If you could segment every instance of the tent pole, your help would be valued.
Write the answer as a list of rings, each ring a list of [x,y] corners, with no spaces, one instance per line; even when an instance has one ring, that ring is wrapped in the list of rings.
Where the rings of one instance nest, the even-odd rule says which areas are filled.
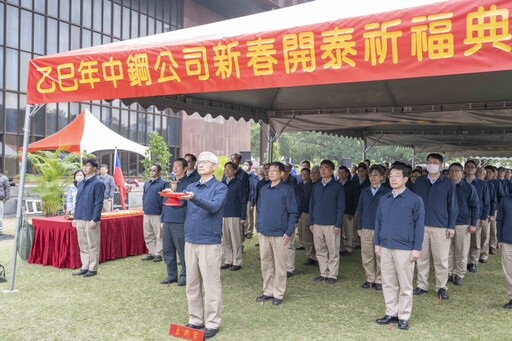
[[[362,161],[366,160],[367,158],[367,145],[368,143],[366,133],[363,133],[363,157]]]
[[[15,233],[11,267],[10,280],[9,290],[4,290],[4,292],[15,292],[14,287],[14,283],[16,267],[17,255],[17,247],[18,237],[22,215],[23,198],[25,183],[26,168],[28,149],[28,145],[30,130],[30,120],[32,105],[27,105],[25,114],[24,131],[22,158],[20,169],[20,182],[17,205],[16,218]],[[39,110],[39,106],[38,108],[35,110]]]
[[[412,165],[413,169],[415,167],[416,151],[414,144],[412,147]]]
[[[268,148],[267,146],[268,152],[268,156],[267,160],[270,164],[272,162],[273,158],[273,149],[274,133],[272,128],[269,123],[268,128],[269,126],[268,137]]]

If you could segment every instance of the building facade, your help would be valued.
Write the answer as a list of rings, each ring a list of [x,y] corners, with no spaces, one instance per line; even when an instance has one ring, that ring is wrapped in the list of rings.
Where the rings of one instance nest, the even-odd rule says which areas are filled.
[[[19,170],[17,151],[22,144],[26,99],[27,73],[29,60],[38,56],[47,55],[165,32],[286,6],[306,1],[288,0],[238,0],[233,7],[233,1],[217,0],[0,0],[0,106],[0,167],[9,176],[15,176]],[[169,151],[176,157],[188,152],[198,153],[203,150],[209,150],[226,155],[235,151],[250,150],[250,126],[247,122],[207,117],[203,119],[196,114],[189,117],[182,112],[173,112],[171,108],[161,111],[154,107],[144,108],[135,103],[127,107],[118,100],[111,101],[91,101],[79,103],[49,103],[31,119],[30,142],[34,142],[60,130],[86,108],[112,130],[138,143],[147,145],[150,133],[156,131],[163,136],[169,146]],[[134,176],[142,172],[139,155],[120,151],[123,173]],[[95,153],[102,163],[112,164],[112,153]]]

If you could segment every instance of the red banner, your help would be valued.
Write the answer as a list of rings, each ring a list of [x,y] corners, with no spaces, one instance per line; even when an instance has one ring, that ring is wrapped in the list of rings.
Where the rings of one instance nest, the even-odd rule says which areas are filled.
[[[206,92],[367,81],[495,71],[512,69],[512,38],[509,21],[512,0],[490,1],[451,1],[375,15],[345,19],[275,31],[226,37],[221,39],[188,41],[184,45],[172,40],[174,31],[161,35],[162,39],[153,45],[144,42],[144,38],[123,42],[122,48],[113,44],[37,58],[30,62],[27,103],[41,103],[123,98]]]

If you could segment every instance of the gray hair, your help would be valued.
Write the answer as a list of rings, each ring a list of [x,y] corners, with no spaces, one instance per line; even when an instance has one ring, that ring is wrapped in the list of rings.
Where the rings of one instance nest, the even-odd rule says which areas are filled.
[[[210,162],[213,164],[218,165],[219,163],[218,157],[214,154],[213,153],[208,151],[203,151],[205,152],[201,152],[197,158],[199,162],[199,160],[205,160]]]

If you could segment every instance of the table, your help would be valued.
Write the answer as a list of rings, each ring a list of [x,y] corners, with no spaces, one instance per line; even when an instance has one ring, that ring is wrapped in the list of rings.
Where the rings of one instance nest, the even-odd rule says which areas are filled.
[[[71,225],[71,220],[67,220],[62,217],[46,217],[44,218],[33,218],[32,223],[34,227],[34,240],[28,262],[34,264],[50,265],[57,268],[68,268],[75,269],[81,267],[80,254],[78,242],[77,230]],[[100,251],[100,262],[136,255],[143,254],[147,252],[143,234],[143,217],[142,212],[139,214],[102,218],[100,226],[101,230]]]

